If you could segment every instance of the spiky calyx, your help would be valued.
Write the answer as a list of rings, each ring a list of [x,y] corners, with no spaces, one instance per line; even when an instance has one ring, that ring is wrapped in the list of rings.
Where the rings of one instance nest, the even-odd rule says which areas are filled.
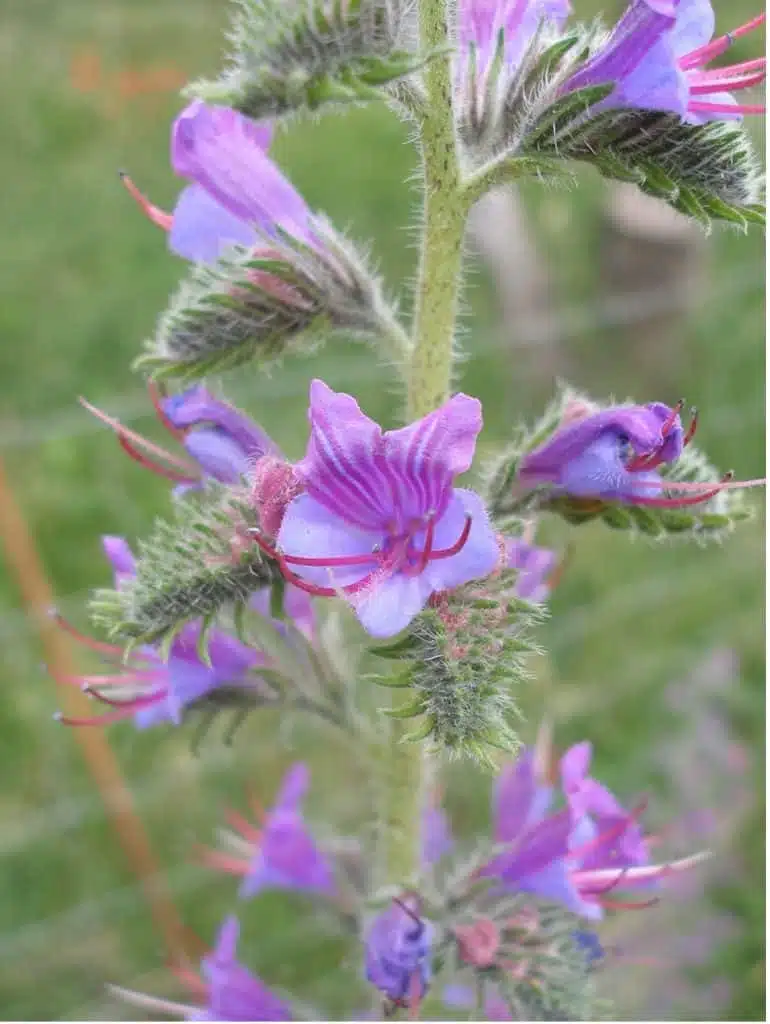
[[[701,543],[722,540],[737,524],[750,518],[751,512],[739,490],[723,490],[699,505],[679,508],[649,507],[591,498],[578,498],[567,495],[554,495],[548,485],[524,492],[517,488],[518,468],[524,456],[540,446],[571,416],[600,411],[603,406],[565,386],[533,427],[520,426],[512,443],[488,465],[483,492],[491,518],[502,529],[537,510],[553,512],[574,526],[598,519],[611,528],[657,540],[680,538]],[[722,476],[702,453],[690,443],[675,462],[657,467],[661,477],[669,481],[717,485]]]
[[[239,0],[231,37],[234,48],[230,66],[219,80],[195,82],[187,90],[188,95],[210,102],[228,105],[255,119],[280,117],[305,111],[315,111],[327,105],[359,103],[383,97],[383,87],[414,72],[424,61],[408,47],[407,31],[414,4],[405,0]]]
[[[479,584],[471,584],[438,596],[433,607],[416,618],[405,636],[391,645],[374,648],[374,654],[402,662],[391,676],[375,676],[380,685],[405,689],[406,702],[384,713],[397,718],[421,718],[421,723],[406,738],[413,741],[431,740],[437,748],[452,757],[469,757],[485,766],[493,766],[492,750],[514,751],[520,744],[512,724],[518,713],[514,697],[515,688],[528,678],[527,656],[540,652],[530,633],[545,615],[543,608],[512,596],[516,573],[505,570]]]
[[[199,500],[184,500],[177,504],[173,521],[157,520],[151,538],[139,542],[136,574],[116,589],[96,591],[90,605],[93,622],[107,629],[111,636],[135,644],[169,642],[187,622],[200,619],[209,627],[220,610],[231,609],[238,613],[254,593],[265,588],[282,587],[283,581],[278,567],[249,542],[247,530],[257,525],[254,513],[247,504],[236,499],[231,489],[210,485]]]
[[[270,240],[260,254],[236,246],[213,266],[197,265],[175,294],[167,311],[161,316],[155,338],[148,342],[136,364],[156,379],[174,378],[187,383],[253,360],[268,365],[289,352],[306,348],[339,330],[362,338],[387,338],[391,348],[404,340],[393,310],[383,296],[378,278],[368,270],[365,260],[346,239],[341,238],[324,218],[317,216],[311,220],[318,246],[306,246],[284,235]]]
[[[594,85],[566,92],[567,82],[597,48],[604,34],[598,25],[551,40],[537,33],[514,74],[506,77],[505,66],[499,58],[480,93],[471,70],[458,104],[458,129],[471,172],[468,183],[475,196],[495,184],[532,174],[549,181],[561,177],[557,162],[571,160],[592,163],[604,177],[632,183],[707,227],[716,219],[732,223],[745,230],[750,223],[764,224],[763,181],[747,132],[739,121],[714,121],[701,125],[687,124],[674,114],[655,110],[604,109],[602,103],[614,89],[614,83]]]

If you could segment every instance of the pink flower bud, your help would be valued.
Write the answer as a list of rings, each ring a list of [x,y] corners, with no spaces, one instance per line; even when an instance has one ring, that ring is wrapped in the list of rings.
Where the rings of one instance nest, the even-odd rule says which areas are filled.
[[[488,968],[494,965],[500,944],[500,936],[498,928],[491,920],[483,919],[471,925],[457,926],[454,930],[454,935],[457,942],[460,956],[463,961],[478,968]]]
[[[268,535],[272,537],[276,536],[280,528],[287,505],[304,490],[303,481],[293,465],[272,455],[266,455],[259,459],[255,465],[252,475],[252,501],[258,511],[261,529]]]

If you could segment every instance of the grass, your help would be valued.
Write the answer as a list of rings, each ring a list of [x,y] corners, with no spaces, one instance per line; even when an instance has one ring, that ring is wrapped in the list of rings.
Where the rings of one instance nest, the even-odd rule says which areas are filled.
[[[182,270],[117,184],[116,169],[126,167],[158,204],[169,206],[177,188],[167,168],[167,131],[178,104],[172,92],[134,95],[137,70],[169,80],[213,72],[218,67],[224,5],[212,0],[76,0],[56,6],[42,0],[13,0],[5,13],[0,59],[5,144],[0,150],[0,176],[6,187],[0,267],[0,448],[65,612],[83,624],[85,593],[108,579],[97,539],[105,532],[141,537],[168,503],[166,487],[120,455],[113,440],[74,403],[79,393],[151,430],[141,386],[127,369]],[[529,695],[533,716],[547,699],[562,743],[588,735],[594,740],[599,772],[625,796],[645,791],[674,814],[677,794],[658,768],[657,752],[665,739],[686,742],[692,730],[688,714],[672,713],[665,700],[670,681],[686,674],[712,646],[732,648],[740,655],[740,678],[718,706],[751,756],[743,781],[753,806],[728,852],[729,876],[708,898],[738,921],[734,937],[713,953],[707,970],[733,986],[733,1016],[762,1018],[762,722],[764,669],[761,574],[762,526],[758,519],[716,549],[639,544],[591,527],[580,528],[570,569],[555,596],[546,636],[553,656],[550,690]],[[5,1018],[71,1019],[115,1013],[103,992],[103,981],[159,987],[164,954],[80,758],[75,738],[50,721],[58,700],[12,578],[0,578],[0,630],[2,636],[0,845],[4,854],[0,891],[0,1012]],[[297,755],[310,759],[316,778],[311,809],[320,819],[354,821],[361,809],[347,777],[344,749],[323,747],[306,729],[289,738],[270,721],[247,725],[234,752],[210,742],[198,760],[189,755],[185,738],[115,729],[110,736],[188,924],[208,940],[232,901],[232,886],[190,862],[195,842],[208,842],[226,804],[239,803],[247,781],[267,800],[282,770]],[[635,397],[673,401],[681,392],[702,408],[702,442],[717,464],[754,477],[763,463],[762,239],[718,231],[711,241],[711,283],[679,337],[677,359],[659,368],[657,393]],[[414,171],[414,157],[400,125],[383,111],[366,109],[297,128],[279,138],[275,154],[310,201],[362,240],[373,238],[385,278],[395,291],[413,272],[415,255],[410,228],[417,195],[404,182]],[[298,360],[267,379],[257,372],[228,381],[228,393],[260,420],[293,457],[303,450],[307,383],[313,375],[356,393],[369,414],[391,423],[397,409],[391,377],[362,351],[338,345],[312,360]],[[484,398],[486,449],[548,398],[549,385],[495,335],[489,285],[474,271],[467,286],[470,309],[462,389]],[[599,183],[586,173],[576,193],[524,191],[563,301],[590,310],[597,296]],[[293,908],[269,896],[243,916],[247,947],[271,983],[298,983],[304,995],[338,1006],[340,992],[325,982],[341,951]],[[575,384],[623,396],[636,391],[629,337],[622,328],[577,326],[568,345]],[[484,825],[479,779],[457,771],[454,806],[459,826],[471,831]]]

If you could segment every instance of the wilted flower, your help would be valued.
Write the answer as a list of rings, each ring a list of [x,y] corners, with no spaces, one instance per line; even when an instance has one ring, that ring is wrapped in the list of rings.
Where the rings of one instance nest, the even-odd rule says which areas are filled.
[[[394,900],[388,908],[377,915],[368,930],[365,939],[365,971],[367,980],[396,1005],[412,1007],[420,1002],[427,991],[431,976],[430,952],[434,929],[430,922],[421,917],[419,899],[410,893],[399,900]]]
[[[633,0],[605,44],[564,86],[564,92],[615,81],[617,87],[603,103],[603,107],[625,107],[672,112],[692,124],[708,120],[739,118],[745,113],[763,112],[764,106],[738,103],[731,92],[758,84],[765,79],[765,59],[761,58],[730,66],[703,70],[710,61],[724,52],[736,38],[759,26],[764,20],[763,14],[712,42],[715,20],[710,0]]]
[[[237,851],[234,855],[217,851],[205,851],[206,864],[244,878],[239,894],[244,898],[252,897],[264,889],[279,888],[332,894],[335,888],[332,866],[316,845],[302,817],[301,805],[310,781],[308,768],[299,762],[291,768],[285,777],[272,809],[264,815],[260,812],[260,826],[256,827],[237,814],[230,813],[229,822],[237,832],[230,836],[230,845]]]
[[[216,629],[210,630],[206,639],[210,665],[204,662],[199,646],[201,623],[190,623],[179,632],[170,647],[166,661],[153,646],[143,646],[134,651],[119,673],[65,677],[60,681],[79,685],[88,694],[111,708],[106,714],[89,718],[58,717],[67,725],[103,725],[131,718],[139,729],[161,724],[181,724],[186,710],[207,699],[244,708],[264,695],[266,689],[252,670],[265,663],[264,655]],[[116,587],[133,577],[135,569],[134,557],[127,542],[121,537],[105,536],[103,540],[104,550],[113,567]],[[123,650],[120,646],[103,643],[78,634],[60,618],[60,623],[92,649],[122,660]]]
[[[195,998],[195,1003],[190,1005],[177,1003],[112,986],[111,990],[127,1002],[138,1007],[183,1018],[189,1021],[287,1021],[292,1019],[289,1007],[269,990],[263,983],[236,960],[236,949],[239,933],[239,924],[236,918],[231,916],[222,925],[215,948],[203,957],[201,963],[202,980],[184,968],[175,972],[189,987]]]
[[[305,243],[313,242],[309,222],[310,212],[302,198],[266,154],[273,136],[270,122],[256,122],[226,107],[208,105],[197,99],[185,108],[173,124],[171,135],[171,162],[175,173],[193,182],[180,193],[173,215],[162,213],[145,199],[126,176],[124,182],[150,218],[169,233],[169,247],[177,254],[196,262],[214,262],[227,246],[235,244],[255,248],[259,241],[258,230],[264,234],[260,245],[265,248],[264,236],[274,234],[276,228]]]
[[[458,393],[437,411],[400,430],[386,432],[362,413],[356,401],[316,380],[310,386],[311,435],[305,459],[297,465],[307,490],[288,505],[277,539],[277,550],[261,542],[279,560],[288,579],[314,594],[346,597],[370,635],[388,638],[406,627],[434,592],[449,589],[491,573],[500,557],[496,539],[481,498],[474,492],[453,487],[454,477],[470,467],[481,422],[480,402]]]

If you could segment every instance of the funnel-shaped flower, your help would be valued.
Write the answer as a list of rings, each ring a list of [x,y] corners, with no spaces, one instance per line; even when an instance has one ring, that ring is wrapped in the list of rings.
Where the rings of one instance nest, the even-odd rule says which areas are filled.
[[[131,718],[140,730],[159,724],[180,725],[187,709],[209,698],[222,697],[225,703],[239,703],[231,698],[242,696],[244,707],[264,694],[264,688],[252,670],[265,662],[264,655],[216,629],[209,631],[206,644],[210,663],[203,661],[199,643],[201,623],[189,623],[175,637],[165,660],[152,646],[144,646],[134,651],[120,673],[68,677],[62,681],[76,684],[112,710],[103,715],[84,719],[60,718],[66,723],[76,725],[100,725]],[[133,578],[135,569],[134,557],[127,542],[121,537],[107,536],[103,538],[104,551],[113,567],[116,588]],[[120,660],[122,648],[77,636],[87,645]],[[60,620],[70,632],[74,632],[67,624]]]
[[[434,929],[430,922],[421,917],[418,897],[406,895],[400,900],[396,900],[371,923],[365,938],[365,971],[367,980],[400,1007],[418,1005],[427,991],[431,975],[430,953]]]
[[[685,434],[679,415],[683,403],[671,408],[657,401],[644,406],[613,406],[561,426],[546,442],[523,458],[519,468],[519,480],[529,488],[548,483],[552,485],[556,494],[564,494],[579,498],[593,498],[651,507],[682,507],[707,501],[726,487],[728,478],[713,484],[686,484],[664,480],[657,471],[658,466],[676,461],[694,434],[697,421],[695,417]],[[666,489],[685,492],[673,497],[663,495]]]
[[[176,495],[200,488],[208,478],[226,484],[237,484],[252,471],[258,460],[266,455],[280,456],[279,449],[263,429],[246,415],[202,386],[192,387],[177,394],[162,396],[154,385],[150,385],[150,397],[158,419],[171,436],[183,446],[188,458],[181,457],[153,443],[82,399],[83,406],[114,430],[124,451],[146,468],[174,482]]]
[[[480,402],[459,393],[437,411],[400,430],[385,432],[362,412],[352,396],[334,392],[318,379],[311,384],[310,411],[311,434],[306,457],[298,466],[307,491],[293,500],[287,508],[277,540],[278,555],[288,579],[316,594],[345,596],[370,635],[389,638],[407,626],[434,592],[451,589],[492,572],[499,559],[497,541],[481,499],[472,491],[454,488],[454,477],[470,467],[481,422]]]
[[[169,232],[169,246],[175,253],[195,262],[214,263],[226,247],[237,244],[250,248],[258,246],[260,235],[274,235],[277,229],[302,242],[312,245],[312,235],[309,224],[310,212],[303,199],[267,155],[272,136],[272,126],[266,122],[257,123],[227,107],[208,105],[197,99],[183,110],[173,124],[171,135],[171,164],[176,173],[192,182],[183,190],[171,215],[163,213],[149,203],[125,175],[124,182],[150,218]]]
[[[222,925],[215,948],[203,957],[201,964],[202,980],[184,968],[175,972],[194,994],[195,1003],[191,1005],[170,1002],[112,986],[112,991],[128,1003],[165,1015],[179,1016],[186,1020],[215,1022],[230,1021],[287,1021],[292,1019],[289,1007],[269,990],[261,981],[236,960],[236,950],[239,933],[239,924],[236,918],[231,916]]]
[[[760,83],[765,78],[765,59],[761,58],[736,65],[704,70],[706,64],[726,50],[735,38],[757,27],[765,18],[760,16],[712,42],[715,20],[710,0],[632,0],[604,46],[565,84],[566,91],[615,81],[616,89],[602,104],[606,107],[627,107],[672,112],[692,124],[714,119],[739,119],[745,113],[762,112],[763,106],[739,103],[731,93]]]
[[[332,865],[317,846],[303,818],[301,806],[310,781],[309,771],[303,763],[297,763],[286,774],[273,807],[266,814],[257,808],[260,823],[258,828],[238,814],[231,812],[227,818],[236,831],[232,837],[232,846],[243,852],[236,856],[212,850],[205,852],[205,861],[210,866],[244,878],[239,894],[247,899],[268,888],[279,888],[330,894],[335,890]]]

